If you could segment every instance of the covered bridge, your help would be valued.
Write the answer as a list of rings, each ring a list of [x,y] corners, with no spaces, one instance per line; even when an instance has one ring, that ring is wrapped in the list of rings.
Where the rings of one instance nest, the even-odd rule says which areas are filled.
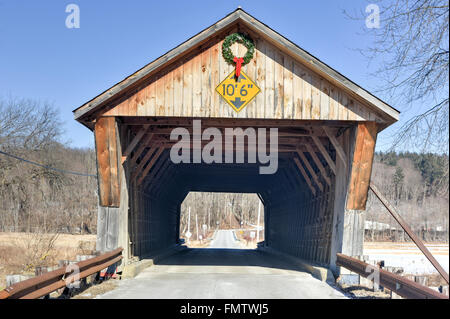
[[[338,251],[354,257],[362,254],[365,208],[377,134],[398,119],[400,113],[241,9],[237,10],[123,80],[74,111],[75,119],[94,131],[97,152],[99,199],[97,250],[107,251],[120,246],[124,248],[124,264],[176,245],[179,241],[180,204],[190,191],[234,192],[257,193],[264,204],[265,216],[265,246],[336,270],[335,257]],[[217,128],[221,133],[226,128],[278,128],[278,168],[274,174],[259,174],[259,163],[174,163],[170,157],[170,149],[174,144],[169,135],[173,129],[181,127],[192,133],[193,122],[200,119],[202,128]],[[222,54],[222,45],[225,38],[234,33],[244,34],[254,41],[254,57],[241,69],[261,89],[254,99],[238,112],[219,95],[215,88],[235,70],[235,65],[227,63]],[[248,48],[237,42],[231,48],[236,57],[243,57]],[[235,152],[231,145],[224,143],[225,151]],[[252,148],[246,141],[245,152]]]

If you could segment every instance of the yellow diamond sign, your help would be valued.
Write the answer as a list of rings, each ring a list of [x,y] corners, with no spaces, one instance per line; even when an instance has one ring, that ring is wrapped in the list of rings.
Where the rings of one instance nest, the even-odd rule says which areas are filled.
[[[239,112],[260,92],[260,88],[241,70],[239,78],[236,78],[234,71],[227,76],[215,89],[235,111]]]

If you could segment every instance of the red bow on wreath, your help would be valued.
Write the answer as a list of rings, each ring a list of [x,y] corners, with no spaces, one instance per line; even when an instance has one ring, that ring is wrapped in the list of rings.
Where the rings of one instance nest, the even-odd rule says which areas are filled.
[[[241,70],[242,64],[244,61],[244,59],[242,58],[234,57],[233,61],[236,63],[236,78],[239,78]]]

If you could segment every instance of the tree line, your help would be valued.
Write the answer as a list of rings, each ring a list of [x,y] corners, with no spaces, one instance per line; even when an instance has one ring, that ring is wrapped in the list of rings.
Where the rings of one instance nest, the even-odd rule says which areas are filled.
[[[375,155],[374,165],[371,179],[388,199],[397,207],[399,212],[417,233],[421,235],[424,240],[431,241],[436,240],[448,242],[449,218],[449,178],[448,174],[449,164],[447,154],[418,153],[406,152],[388,152],[384,153],[380,152]],[[389,224],[389,230],[384,230],[381,235],[385,239],[401,240],[406,238],[398,225],[371,192],[369,193],[366,216],[366,220]],[[374,232],[370,232],[366,239],[374,239]]]

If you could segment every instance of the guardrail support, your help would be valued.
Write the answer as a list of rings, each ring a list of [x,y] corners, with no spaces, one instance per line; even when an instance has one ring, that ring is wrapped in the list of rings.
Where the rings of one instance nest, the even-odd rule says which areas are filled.
[[[118,248],[110,252],[73,264],[73,267],[68,266],[64,266],[55,270],[30,279],[25,280],[12,285],[0,291],[0,299],[36,299],[47,295],[54,291],[64,287],[69,289],[67,285],[68,278],[81,281],[82,279],[99,272],[104,269],[118,262],[122,259],[122,254],[123,248]],[[69,292],[65,288],[65,293]]]
[[[375,195],[381,202],[386,208],[391,215],[399,224],[408,235],[411,239],[426,257],[431,263],[448,284],[449,282],[449,276],[443,268],[430,252],[419,238],[412,230],[409,226],[396,210],[381,193],[375,185],[371,182],[369,186],[372,191]]]
[[[449,299],[446,295],[440,293],[430,288],[410,280],[406,278],[389,272],[354,258],[338,253],[337,256],[336,264],[371,280],[375,283],[387,288],[396,294],[406,298],[417,299]]]

